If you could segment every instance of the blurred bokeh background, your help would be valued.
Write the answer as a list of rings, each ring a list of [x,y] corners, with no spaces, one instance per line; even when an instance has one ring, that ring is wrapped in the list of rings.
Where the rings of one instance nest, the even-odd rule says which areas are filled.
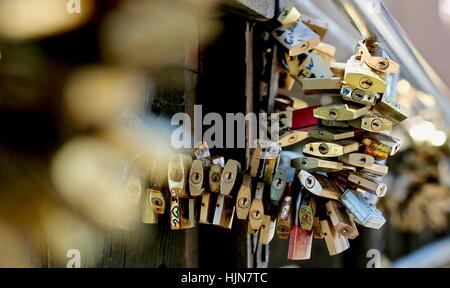
[[[132,182],[149,174],[154,163],[166,162],[170,153],[170,126],[166,118],[176,112],[184,111],[184,92],[180,92],[180,78],[185,79],[185,72],[193,69],[189,64],[190,51],[197,49],[193,40],[200,38],[205,47],[219,38],[224,28],[218,17],[217,1],[187,0],[141,0],[137,1],[111,0],[80,0],[81,6],[70,6],[72,13],[67,12],[67,0],[0,0],[0,243],[0,267],[64,267],[68,259],[67,252],[75,245],[90,257],[83,258],[83,267],[107,267],[116,255],[109,253],[111,237],[105,239],[105,234],[117,230],[133,230],[140,205],[138,200],[146,183]],[[312,262],[288,263],[285,259],[287,245],[274,241],[271,254],[270,266],[364,266],[367,261],[366,252],[370,249],[379,249],[385,258],[383,265],[406,266],[448,266],[450,262],[448,241],[450,201],[449,128],[445,115],[450,106],[443,107],[429,91],[421,91],[410,78],[398,81],[397,100],[412,111],[410,118],[393,134],[403,140],[402,152],[391,161],[390,193],[381,203],[389,223],[383,230],[368,233],[341,258],[330,259],[328,255],[314,256]],[[418,50],[445,83],[450,77],[450,68],[447,63],[450,51],[450,0],[385,0],[387,6]],[[337,47],[339,60],[348,58],[361,35],[329,0],[307,1],[298,0],[299,8],[312,9],[306,13],[319,17],[329,14],[335,29],[326,40]],[[416,258],[403,258],[426,247],[430,250],[420,256],[423,262],[417,263]],[[313,249],[318,254],[326,252],[325,245]],[[149,233],[170,233],[160,228]],[[137,185],[138,189],[129,189],[130,185]],[[178,249],[169,245],[165,249]]]

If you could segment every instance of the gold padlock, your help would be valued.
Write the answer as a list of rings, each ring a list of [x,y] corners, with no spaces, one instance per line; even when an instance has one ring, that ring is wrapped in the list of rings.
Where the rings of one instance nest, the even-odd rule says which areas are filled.
[[[323,119],[319,122],[324,126],[338,128],[345,128],[350,127],[350,126],[347,121],[343,121],[327,120],[323,120]]]
[[[350,239],[355,239],[359,234],[359,233],[353,220],[348,214],[345,209],[338,201],[330,200],[325,205],[327,213],[335,230],[340,234]]]
[[[239,188],[241,183],[241,165],[238,161],[230,159],[227,162],[223,170],[220,185],[220,193],[227,197],[233,197]]]
[[[221,194],[219,194],[217,200],[216,205],[213,222],[213,226],[214,225],[231,230],[233,221],[235,210],[234,200],[225,196]]]
[[[252,197],[251,193],[252,187],[251,185],[252,181],[250,176],[246,174],[243,179],[242,184],[240,188],[237,196],[236,205],[236,210],[237,218],[243,220],[247,219],[250,210],[250,206],[252,202]]]
[[[207,193],[203,195],[202,194],[200,212],[199,223],[204,224],[212,224],[215,212],[215,206],[217,202],[219,194],[215,193]]]
[[[142,223],[149,224],[154,224],[158,223],[158,214],[154,211],[151,199],[151,195],[152,189],[146,189],[144,193],[144,198],[142,212],[142,218],[141,216]]]
[[[291,205],[292,207],[292,196],[287,194],[284,198],[280,207],[278,216],[276,229],[277,235],[279,239],[288,239],[290,233],[292,221],[292,215],[291,217],[292,210]]]
[[[334,76],[338,77],[342,79],[344,79],[346,63],[336,62],[331,62],[330,65],[330,70],[332,71],[333,75]]]
[[[305,144],[303,149],[303,153],[304,153],[319,157],[336,157],[353,152],[358,151],[359,147],[359,143],[355,141],[351,140],[340,140],[333,143],[331,142],[314,142]]]
[[[375,164],[374,159],[372,156],[361,153],[351,153],[338,157],[338,161],[340,161],[344,163],[358,167],[367,167],[371,166]]]
[[[212,160],[212,165],[209,172],[209,181],[210,191],[214,193],[220,193],[220,186],[222,175],[224,164],[224,158],[222,157],[218,157]]]
[[[321,106],[315,109],[314,110],[314,117],[325,120],[344,121],[352,120],[360,117],[368,113],[370,107],[364,106],[358,106],[350,104],[333,104],[331,105]]]
[[[316,212],[316,200],[314,196],[310,193],[305,193],[304,197],[303,197],[300,209],[299,216],[299,222],[302,229],[307,231],[311,231],[313,228],[314,220]]]
[[[187,184],[189,176],[190,167],[192,163],[192,159],[190,155],[176,154],[170,158],[168,169],[168,184],[170,192],[173,197],[184,198],[188,198],[189,194],[187,190]]]
[[[190,171],[189,178],[189,190],[191,195],[194,196],[200,196],[206,193],[206,188],[207,180],[209,176],[207,173],[207,161],[203,160],[195,159],[192,164]]]
[[[324,237],[324,235],[321,226],[320,222],[320,218],[319,217],[315,217],[314,219],[313,230],[313,234],[315,239],[323,239]]]
[[[323,57],[329,64],[333,63],[335,60],[336,51],[336,47],[330,44],[324,43],[325,42],[320,42],[313,50]],[[343,78],[343,73],[342,76],[341,78]]]
[[[250,208],[249,219],[250,227],[255,230],[257,230],[261,227],[263,219],[264,213],[264,208],[262,200],[263,198],[264,189],[265,183],[263,182],[258,182],[256,187],[255,196],[253,200]]]
[[[382,177],[387,175],[389,170],[389,167],[385,165],[379,164],[374,164],[371,166],[369,166],[362,169],[360,171],[361,174],[366,175],[377,177]]]
[[[367,91],[378,93],[385,93],[387,86],[386,75],[379,72],[373,71],[367,64],[356,57],[353,57],[347,61],[344,78],[345,82],[354,87],[362,90]]]
[[[273,37],[279,41],[288,51],[289,56],[295,56],[303,53],[314,48],[320,41],[320,36],[300,21],[296,21],[291,24],[277,28],[272,33]]]
[[[328,141],[334,141],[346,139],[350,138],[354,138],[357,134],[357,130],[338,130],[340,129],[332,130],[322,129],[318,128],[320,129],[313,129],[309,131],[309,137],[310,137],[321,140]]]
[[[349,121],[348,122],[351,126],[357,128],[362,129],[369,132],[379,133],[383,133],[390,132],[392,129],[392,122],[389,120],[382,117],[378,114],[372,113],[369,112],[367,115],[357,119]]]
[[[302,157],[296,158],[291,160],[291,166],[297,169],[301,170],[305,170],[311,172],[336,172],[340,171],[344,169],[343,164],[339,162],[330,161],[312,157]]]
[[[326,219],[327,220],[322,220],[320,221],[326,245],[328,249],[330,256],[336,255],[346,250],[350,247],[348,240],[346,237],[336,232],[330,220]]]
[[[290,25],[299,20],[301,16],[300,12],[293,6],[287,6],[289,7],[285,7],[281,8],[281,12],[280,12],[278,17],[277,20],[281,25],[285,26]]]
[[[408,118],[408,110],[399,104],[394,102],[390,101],[384,97],[383,97],[379,103],[378,103],[372,108],[374,112],[377,112],[387,118],[395,124],[397,124],[403,121]]]
[[[306,95],[310,94],[321,93],[331,93],[338,94],[341,89],[342,85],[342,81],[340,77],[329,77],[325,78],[306,78],[302,80],[302,86],[303,90]]]
[[[272,240],[275,234],[276,221],[275,219],[271,219],[271,215],[264,215],[262,224],[261,226],[259,243],[263,245],[268,245]]]
[[[379,72],[386,73],[397,73],[400,68],[400,65],[391,59],[382,56],[382,53],[376,53],[380,55],[372,55],[369,50],[369,49],[366,45],[366,40],[358,42],[358,51],[361,58],[369,67]],[[383,52],[379,47],[375,47],[377,48],[372,50],[377,50]],[[371,46],[377,46],[377,43],[370,43]],[[374,41],[369,41],[372,42]]]
[[[364,191],[367,191],[375,194],[379,197],[384,197],[387,191],[387,185],[373,178],[370,178],[357,173],[351,173],[348,178],[349,183]]]
[[[349,85],[343,85],[341,89],[340,94],[344,100],[354,102],[359,104],[371,106],[375,105],[376,101],[380,99],[380,95],[377,93],[370,92],[355,88]]]

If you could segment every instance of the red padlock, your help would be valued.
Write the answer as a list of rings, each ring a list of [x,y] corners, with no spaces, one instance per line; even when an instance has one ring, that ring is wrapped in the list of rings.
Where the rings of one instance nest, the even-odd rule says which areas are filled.
[[[292,129],[295,129],[294,130],[307,128],[320,125],[319,124],[319,120],[318,119],[314,117],[313,112],[314,109],[321,106],[312,106],[292,111]]]

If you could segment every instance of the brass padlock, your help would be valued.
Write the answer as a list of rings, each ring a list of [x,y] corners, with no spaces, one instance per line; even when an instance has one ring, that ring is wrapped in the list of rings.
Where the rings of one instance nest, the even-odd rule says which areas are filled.
[[[375,164],[374,159],[372,156],[360,153],[348,153],[350,154],[343,155],[338,157],[338,161],[340,161],[344,163],[358,167],[367,167],[371,166]]]
[[[351,126],[346,122],[348,121],[344,121],[326,120],[322,120],[324,119],[320,120],[320,123],[324,126],[338,128],[346,128]]]
[[[387,86],[386,75],[382,73],[374,71],[370,68],[367,64],[356,57],[353,57],[347,61],[344,78],[344,80],[346,83],[354,87],[362,90],[367,91],[378,93],[385,93]]]
[[[277,20],[281,25],[285,26],[290,25],[296,22],[300,19],[301,15],[299,11],[293,6],[289,6],[287,7],[283,7],[280,12],[278,16]]]
[[[302,86],[303,90],[306,95],[320,93],[329,93],[338,94],[341,89],[342,85],[342,81],[340,77],[328,77],[326,78],[306,78],[302,80]]]
[[[209,172],[209,183],[210,191],[214,193],[220,193],[220,187],[223,169],[225,164],[224,162],[224,158],[222,157],[218,157],[212,160],[212,165]]]
[[[215,193],[207,193],[203,195],[202,194],[200,212],[199,223],[204,224],[212,224],[215,212],[215,208],[218,198],[219,194]]]
[[[315,174],[314,175],[306,171],[301,170],[298,176],[302,185],[311,193],[317,196],[335,200],[339,200],[342,194],[338,187],[331,181],[323,175]]]
[[[359,143],[355,141],[351,140],[340,140],[333,143],[331,142],[313,142],[305,144],[303,149],[303,153],[304,153],[319,157],[336,157],[357,151],[359,150]]]
[[[288,256],[288,260],[302,260],[309,259],[311,251],[313,235],[312,231],[306,231],[301,228],[299,221],[299,214],[304,191],[303,189],[299,191],[294,204],[292,208],[293,210],[293,216],[294,222],[291,228],[289,237]]]
[[[279,89],[283,89],[291,92],[294,87],[296,81],[295,80],[290,74],[289,76],[289,72],[284,69],[281,69],[279,73]]]
[[[310,193],[305,193],[305,194],[302,201],[299,214],[299,222],[302,229],[307,231],[311,231],[313,228],[314,221],[316,212],[316,200],[314,196]]]
[[[361,57],[361,60],[365,62],[369,67],[379,72],[386,73],[397,73],[400,68],[400,65],[391,59],[382,56],[383,52],[378,46],[376,50],[380,51],[379,55],[372,55],[367,46],[366,45],[366,40],[358,42],[358,52]],[[372,45],[379,45],[376,43],[369,43]],[[371,49],[374,50],[376,49]]]
[[[362,144],[365,146],[365,154],[373,156],[377,160],[384,160],[391,156],[396,154],[400,148],[401,144],[400,140],[391,136],[384,134],[378,134],[372,133],[370,134],[366,134],[363,138]]]
[[[227,197],[233,197],[239,188],[241,184],[242,180],[241,171],[241,165],[238,161],[230,159],[227,162],[223,170],[220,185],[220,193]]]
[[[171,196],[170,209],[170,219],[171,229],[174,230],[178,230],[182,229],[183,223],[183,219],[181,211],[180,206],[179,198]]]
[[[377,93],[370,92],[355,88],[349,85],[343,85],[341,89],[340,94],[344,100],[354,102],[359,104],[371,106],[375,105],[376,101],[380,99],[380,95]]]
[[[355,239],[359,234],[359,233],[353,220],[348,214],[345,209],[338,201],[330,200],[325,205],[327,213],[335,230],[340,234],[350,239]]]
[[[292,218],[291,214],[292,212],[292,196],[287,194],[284,198],[279,210],[276,229],[277,235],[279,239],[288,239],[291,230]]]
[[[295,169],[305,170],[311,172],[337,172],[343,170],[344,168],[342,163],[331,161],[321,159],[312,157],[302,157],[291,160],[291,166],[297,168]]]
[[[333,63],[335,59],[334,60],[336,53],[336,47],[330,44],[328,44],[324,42],[320,42],[314,49],[314,52],[316,52],[324,58],[329,62],[329,64]],[[342,76],[341,78],[343,78],[343,73]],[[331,66],[330,64],[330,68],[332,68]]]
[[[173,197],[183,198],[187,198],[190,196],[187,190],[187,184],[189,176],[190,167],[192,163],[192,159],[190,155],[176,154],[170,158],[168,169],[168,184],[170,192]]]
[[[320,218],[319,217],[315,217],[314,219],[313,228],[313,234],[315,239],[323,239],[324,237],[324,236],[320,222]]]
[[[149,224],[154,224],[158,223],[158,214],[154,211],[151,199],[151,194],[153,190],[151,189],[146,189],[144,193],[144,198],[142,212],[142,218],[141,216],[142,223]]]
[[[375,194],[379,197],[384,197],[387,191],[387,185],[373,178],[370,178],[366,176],[364,176],[358,173],[351,173],[348,178],[349,183],[358,188],[364,191],[367,191]]]
[[[190,171],[189,178],[189,189],[191,196],[199,196],[204,195],[206,191],[207,181],[209,177],[208,169],[208,161],[204,160],[195,159],[192,164]]]
[[[234,200],[225,196],[221,194],[219,194],[217,199],[215,211],[214,215],[213,224],[220,227],[228,229],[231,229],[233,221],[235,210]]]
[[[354,120],[348,121],[348,125],[349,124],[353,127],[376,133],[381,133],[390,132],[392,129],[392,121],[388,120],[383,117],[381,117],[381,115],[369,112],[368,114],[360,118]]]
[[[356,119],[368,113],[370,107],[364,106],[358,106],[350,104],[333,104],[319,107],[314,110],[314,117],[325,120],[344,121]]]
[[[250,176],[246,174],[245,174],[240,188],[237,196],[236,205],[236,210],[237,218],[243,220],[247,219],[250,210],[250,206],[252,202],[252,197],[251,193],[252,189],[251,183],[252,185],[252,180]]]
[[[323,39],[328,30],[328,23],[320,19],[311,17],[311,16],[306,15],[302,14],[301,17],[302,22],[318,35],[320,36],[320,39]]]
[[[320,41],[320,36],[300,21],[297,21],[291,24],[277,28],[272,33],[273,37],[279,41],[288,51],[289,56],[296,56],[314,48]]]
[[[325,141],[334,141],[346,139],[353,138],[357,135],[357,131],[355,130],[343,130],[335,129],[337,130],[322,129],[318,128],[320,129],[314,129],[309,131],[309,137]]]
[[[408,118],[408,110],[399,104],[388,100],[384,96],[379,103],[378,103],[372,108],[374,112],[377,112],[387,118],[395,124],[397,124]]]
[[[334,76],[338,77],[342,79],[344,78],[345,72],[346,63],[336,62],[331,62],[330,65],[330,70],[332,71],[333,75]]]
[[[350,213],[354,216],[357,223],[366,227],[375,229],[379,229],[383,226],[386,221],[381,212],[372,204],[367,201],[361,194],[350,189],[347,189],[342,195],[340,199],[342,203]]]
[[[346,250],[350,247],[348,240],[346,237],[336,232],[330,220],[326,219],[327,220],[321,220],[320,222],[324,237],[326,245],[328,249],[330,257],[331,256],[336,255]]]
[[[306,131],[297,131],[289,129],[281,129],[280,131],[281,133],[279,137],[279,142],[281,147],[285,147],[296,144],[308,138],[308,132]]]
[[[251,155],[250,166],[250,176],[253,177],[257,177],[261,168],[262,164],[261,158],[262,150],[263,150],[262,147],[257,146],[256,148],[252,149]]]
[[[283,168],[279,168],[276,173],[271,184],[270,195],[271,202],[276,206],[278,206],[286,187],[287,179],[286,170]]]
[[[271,215],[264,215],[259,236],[260,236],[259,243],[263,245],[268,245],[272,240],[275,234],[276,221],[275,219],[271,219]]]
[[[257,230],[261,227],[264,214],[264,208],[262,200],[265,186],[265,182],[258,182],[257,185],[254,198],[251,205],[249,215],[249,219],[250,227],[255,230]]]

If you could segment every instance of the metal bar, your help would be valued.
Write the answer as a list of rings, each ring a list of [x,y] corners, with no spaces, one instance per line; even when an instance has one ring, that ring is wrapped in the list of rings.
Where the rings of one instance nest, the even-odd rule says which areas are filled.
[[[402,65],[402,73],[407,79],[411,81],[416,88],[434,96],[439,106],[443,109],[450,106],[449,89],[418,52],[396,20],[391,15],[383,1],[379,0],[333,0],[336,5],[349,17],[353,24],[365,38],[374,38],[381,44],[388,54]],[[446,113],[441,111],[447,125],[450,125],[450,113]]]

